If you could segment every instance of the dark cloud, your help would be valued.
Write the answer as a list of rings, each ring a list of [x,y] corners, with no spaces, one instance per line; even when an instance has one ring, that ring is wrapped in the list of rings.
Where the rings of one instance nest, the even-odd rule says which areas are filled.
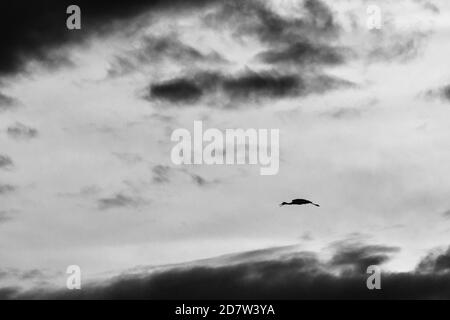
[[[14,297],[20,292],[20,288],[18,287],[3,287],[5,288],[0,288],[0,300],[4,300],[13,298]]]
[[[344,267],[347,272],[349,268],[353,272],[358,272],[362,274],[366,272],[368,266],[373,265],[380,265],[390,260],[391,255],[399,251],[399,248],[395,247],[376,245],[364,245],[341,242],[336,245],[336,252],[330,260],[330,265],[336,267]]]
[[[202,95],[202,89],[196,84],[192,81],[187,79],[179,78],[181,79],[175,79],[160,83],[152,85],[150,89],[151,96],[157,99],[161,99],[169,101],[173,103],[180,103],[178,102],[191,103],[197,101]]]
[[[117,208],[128,208],[126,207],[136,208],[146,203],[145,202],[144,200],[138,197],[134,197],[126,195],[121,193],[118,193],[114,195],[114,196],[106,198],[99,199],[98,202],[99,209],[103,210],[107,210]]]
[[[37,129],[33,128],[32,128],[21,123],[17,123],[7,128],[7,133],[11,138],[18,139],[30,139],[35,137],[39,134],[38,133]]]
[[[351,82],[325,75],[312,73],[294,74],[285,74],[274,71],[268,71],[256,72],[249,69],[244,72],[233,75],[227,75],[215,72],[202,72],[181,78],[177,78],[159,83],[150,86],[150,94],[146,99],[162,99],[175,104],[189,104],[197,101],[204,96],[222,93],[232,102],[258,101],[265,98],[278,98],[296,96],[302,96],[313,93],[320,93],[342,87],[354,86]]]
[[[430,253],[425,257],[421,260],[417,267],[418,272],[438,273],[443,272],[450,272],[450,246],[446,251],[438,250]]]
[[[318,64],[331,65],[336,65],[344,62],[345,50],[341,48],[333,47],[322,44],[315,44],[308,41],[303,41],[290,44],[280,48],[270,49],[257,55],[258,59],[266,63],[273,64],[294,64],[303,66],[320,65]]]
[[[13,161],[12,160],[9,156],[2,154],[0,154],[0,169],[11,169],[14,165]]]
[[[148,10],[157,11],[167,9],[197,8],[214,2],[207,0],[184,1],[180,0],[155,0],[151,1],[145,0],[131,0],[126,2],[117,0],[98,0],[94,1],[84,0],[79,0],[75,3],[81,8],[82,26],[81,30],[68,30],[66,26],[66,8],[74,3],[68,0],[60,0],[18,1],[0,1],[0,12],[4,13],[0,22],[0,36],[2,49],[0,53],[0,75],[9,75],[23,70],[25,63],[31,60],[36,60],[46,64],[57,64],[65,60],[64,54],[55,50],[66,44],[78,42],[95,33],[109,31],[116,27],[120,26],[120,23],[137,16]]]
[[[445,85],[447,86],[442,87],[440,90],[441,95],[447,100],[450,100],[450,85]]]
[[[369,275],[359,271],[337,274],[328,268],[338,261],[348,263],[354,258],[357,264],[372,262],[377,263],[386,261],[385,253],[392,253],[398,250],[387,246],[377,246],[357,244],[357,248],[346,247],[351,254],[342,254],[342,249],[329,261],[321,261],[316,254],[309,252],[300,252],[287,248],[272,248],[205,260],[188,264],[153,268],[152,271],[125,273],[108,281],[89,284],[81,290],[48,291],[40,289],[25,292],[4,288],[4,298],[35,299],[178,299],[182,300],[199,299],[375,299],[450,299],[450,273],[416,272],[393,273],[389,272],[381,272],[381,290],[369,290],[365,284]]]
[[[304,16],[300,18],[285,18],[273,11],[269,6],[269,4],[261,1],[226,1],[218,12],[212,14],[206,17],[206,22],[209,26],[218,27],[225,24],[234,30],[237,37],[244,35],[249,35],[257,37],[262,42],[272,45],[295,43],[302,38],[307,38],[312,40],[317,39],[334,37],[338,35],[340,28],[336,22],[329,7],[319,0],[307,0],[302,3],[303,6]]]

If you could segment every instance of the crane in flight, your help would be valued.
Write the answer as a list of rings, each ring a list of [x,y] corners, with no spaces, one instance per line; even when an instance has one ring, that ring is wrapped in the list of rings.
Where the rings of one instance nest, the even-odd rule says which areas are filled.
[[[304,199],[295,199],[290,202],[291,203],[283,202],[279,205],[281,206],[288,205],[302,205],[311,204],[315,206],[320,207],[320,205],[312,202],[308,200]]]

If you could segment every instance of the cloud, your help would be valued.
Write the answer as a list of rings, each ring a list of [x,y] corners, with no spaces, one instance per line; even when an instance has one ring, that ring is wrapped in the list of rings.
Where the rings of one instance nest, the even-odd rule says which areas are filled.
[[[345,61],[344,56],[345,51],[344,49],[321,44],[315,44],[308,41],[302,41],[289,44],[281,48],[272,49],[262,52],[257,55],[257,59],[270,64],[292,64],[310,67],[312,65],[334,65],[341,64]]]
[[[192,179],[195,183],[196,184],[199,186],[203,186],[207,184],[207,182],[204,178],[199,175],[195,174],[191,174]]]
[[[418,272],[437,273],[446,272],[450,272],[450,246],[446,251],[438,250],[430,253],[425,257],[421,260],[416,269]]]
[[[126,164],[132,165],[140,162],[143,160],[141,156],[139,154],[133,153],[115,152],[113,152],[113,155]]]
[[[19,104],[17,99],[14,98],[3,94],[0,91],[0,112],[3,111],[5,111],[11,109],[15,107]]]
[[[1,212],[0,210],[0,224],[8,221],[11,220],[11,215],[10,217],[9,211],[2,210]],[[1,272],[0,274],[0,279],[1,277]]]
[[[8,210],[0,210],[0,223],[3,223],[12,220],[14,215],[20,212],[19,210],[15,209],[10,209]],[[2,272],[0,268],[0,280],[2,277]]]
[[[157,184],[162,184],[171,182],[173,178],[184,178],[189,177],[191,182],[200,187],[203,187],[210,184],[220,182],[216,179],[211,181],[206,179],[199,174],[193,173],[186,169],[182,168],[174,168],[169,166],[163,165],[155,165],[152,169],[153,182]]]
[[[37,129],[29,127],[21,123],[17,122],[17,123],[13,125],[8,127],[6,133],[7,131],[8,136],[14,139],[19,139],[17,140],[24,139],[31,139],[37,136],[39,134],[38,133]]]
[[[98,200],[98,203],[99,209],[103,210],[107,210],[117,208],[136,208],[146,203],[146,201],[138,197],[134,197],[126,195],[121,193],[118,193],[114,195],[114,196],[106,198],[102,198]]]
[[[0,154],[0,169],[11,169],[14,165],[13,161],[12,160],[9,156],[2,154]]]
[[[296,42],[299,38],[304,37],[312,40],[316,39],[333,37],[339,34],[340,27],[336,22],[329,7],[319,0],[308,0],[303,2],[303,11],[304,15],[301,17],[288,18],[280,15],[270,8],[269,4],[261,1],[232,1],[224,2],[222,7],[217,12],[207,16],[206,21],[207,25],[214,27],[222,26],[224,24],[235,30],[235,36],[249,35],[257,37],[261,42],[272,45],[285,44]]]
[[[444,101],[450,101],[450,85],[444,85],[444,86],[437,88],[427,90],[424,94],[425,97],[428,98],[435,99],[433,98],[438,98]]]
[[[444,217],[449,218],[450,218],[450,209],[448,210],[443,213],[443,215]]]
[[[190,104],[197,101],[206,96],[220,93],[225,95],[230,101],[235,102],[258,101],[262,99],[278,98],[307,95],[313,93],[320,93],[342,87],[349,87],[355,84],[345,80],[325,75],[312,73],[296,74],[283,74],[276,71],[264,71],[258,72],[250,70],[232,75],[227,75],[216,72],[200,72],[193,75],[180,78],[177,78],[150,85],[150,93],[147,99],[157,99],[164,100],[178,105],[183,104]]]
[[[148,10],[153,12],[168,9],[175,9],[179,10],[204,6],[213,3],[213,1],[203,0],[186,1],[178,0],[159,1],[131,0],[126,2],[117,0],[100,0],[94,1],[80,0],[75,3],[81,8],[82,25],[80,30],[67,30],[66,25],[66,8],[74,2],[66,0],[48,0],[37,2],[31,2],[21,0],[13,2],[0,2],[0,12],[7,12],[0,21],[0,38],[2,42],[2,49],[0,53],[0,75],[12,75],[18,72],[24,71],[27,61],[34,60],[49,65],[63,63],[67,60],[63,52],[56,51],[66,44],[78,43],[95,33],[107,32],[119,27],[120,23],[136,17]]]
[[[170,178],[169,177],[171,169],[169,166],[159,165],[157,165],[152,168],[153,180],[154,182],[159,184],[162,183],[166,183],[170,182]]]
[[[291,95],[302,90],[303,85],[298,77],[291,75],[279,75],[275,72],[271,73],[267,73],[263,72],[259,73],[253,72],[248,73],[237,77],[231,77],[223,80],[223,90],[232,98],[244,99],[255,98],[263,96],[272,97],[282,97]]]
[[[174,103],[184,102],[185,103],[192,103],[198,100],[202,95],[202,89],[195,83],[191,80],[181,78],[179,79],[175,79],[160,83],[152,85],[150,89],[151,96],[157,99],[162,99]]]
[[[0,195],[1,195],[5,194],[10,193],[16,190],[17,189],[13,186],[8,184],[0,184]]]
[[[111,77],[121,76],[137,70],[141,70],[143,64],[156,63],[160,64],[166,60],[172,65],[179,64],[188,65],[192,65],[196,63],[223,63],[225,60],[216,52],[212,52],[205,54],[190,46],[182,42],[178,39],[176,34],[170,34],[166,36],[147,36],[141,40],[138,49],[130,50],[116,57],[108,71],[108,75]]]
[[[330,260],[321,260],[316,253],[298,251],[291,247],[278,247],[226,256],[179,265],[148,269],[141,271],[126,272],[109,280],[88,284],[81,290],[46,290],[38,289],[24,292],[3,288],[5,298],[34,299],[178,299],[182,300],[199,299],[372,299],[450,299],[450,273],[434,272],[412,272],[395,273],[384,271],[381,277],[381,290],[369,290],[366,285],[368,274],[362,272],[358,269],[344,273],[337,274],[330,268],[343,263],[355,263],[360,266],[370,262],[379,263],[387,262],[387,253],[394,253],[399,250],[390,246],[355,244],[355,248],[348,243],[343,251],[341,246]]]
[[[367,54],[367,60],[370,62],[387,62],[398,61],[403,62],[408,61],[417,57],[427,37],[427,34],[419,32],[408,34],[403,34],[399,33],[391,35],[387,34],[375,35],[374,44]]]
[[[345,242],[340,242],[334,246],[337,250],[330,261],[330,265],[336,267],[341,267],[350,268],[352,272],[358,272],[362,274],[366,272],[368,266],[373,265],[380,265],[390,260],[390,255],[399,251],[400,249],[396,247],[377,245],[364,245]]]
[[[327,113],[325,113],[329,116],[336,119],[340,119],[355,118],[361,116],[364,110],[356,108],[339,108],[335,110]]]

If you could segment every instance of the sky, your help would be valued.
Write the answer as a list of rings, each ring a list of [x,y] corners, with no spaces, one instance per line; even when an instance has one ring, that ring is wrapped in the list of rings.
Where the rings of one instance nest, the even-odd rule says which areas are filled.
[[[18,1],[2,10],[11,10],[11,16],[1,21],[2,52],[0,56],[0,289],[0,296],[11,297],[22,292],[64,287],[66,266],[79,265],[88,284],[119,275],[150,274],[150,284],[178,270],[179,266],[206,266],[215,272],[234,272],[239,275],[257,261],[272,262],[289,276],[285,255],[310,266],[314,272],[326,272],[341,279],[342,266],[351,267],[357,279],[368,261],[381,264],[394,282],[399,274],[426,283],[428,278],[445,277],[450,269],[450,251],[446,251],[450,232],[450,180],[450,126],[450,74],[445,67],[450,51],[450,5],[445,1],[380,1],[382,29],[370,30],[367,25],[369,1],[348,0],[148,1],[80,3],[82,30],[66,30],[65,2],[45,1],[34,4]],[[178,128],[192,129],[195,120],[202,120],[205,128],[280,129],[280,167],[277,175],[261,176],[257,165],[174,165],[171,160],[171,133]],[[277,206],[294,198],[309,198],[321,206]],[[166,271],[152,277],[151,271],[159,266]],[[180,277],[189,276],[189,267],[176,274]],[[207,272],[199,274],[202,281],[211,281]]]

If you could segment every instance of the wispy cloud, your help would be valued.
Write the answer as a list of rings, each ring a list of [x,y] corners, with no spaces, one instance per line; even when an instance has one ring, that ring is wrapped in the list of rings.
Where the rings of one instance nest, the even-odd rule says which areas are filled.
[[[110,197],[98,199],[98,205],[99,209],[104,210],[119,208],[136,208],[146,204],[148,202],[143,199],[139,197],[126,195],[121,193],[118,193]]]
[[[37,129],[33,128],[21,123],[18,122],[13,125],[8,127],[6,131],[9,137],[13,138],[14,139],[31,139],[37,137],[38,133]]]
[[[4,169],[8,170],[12,168],[14,165],[13,160],[8,156],[4,154],[0,154],[0,169]]]

